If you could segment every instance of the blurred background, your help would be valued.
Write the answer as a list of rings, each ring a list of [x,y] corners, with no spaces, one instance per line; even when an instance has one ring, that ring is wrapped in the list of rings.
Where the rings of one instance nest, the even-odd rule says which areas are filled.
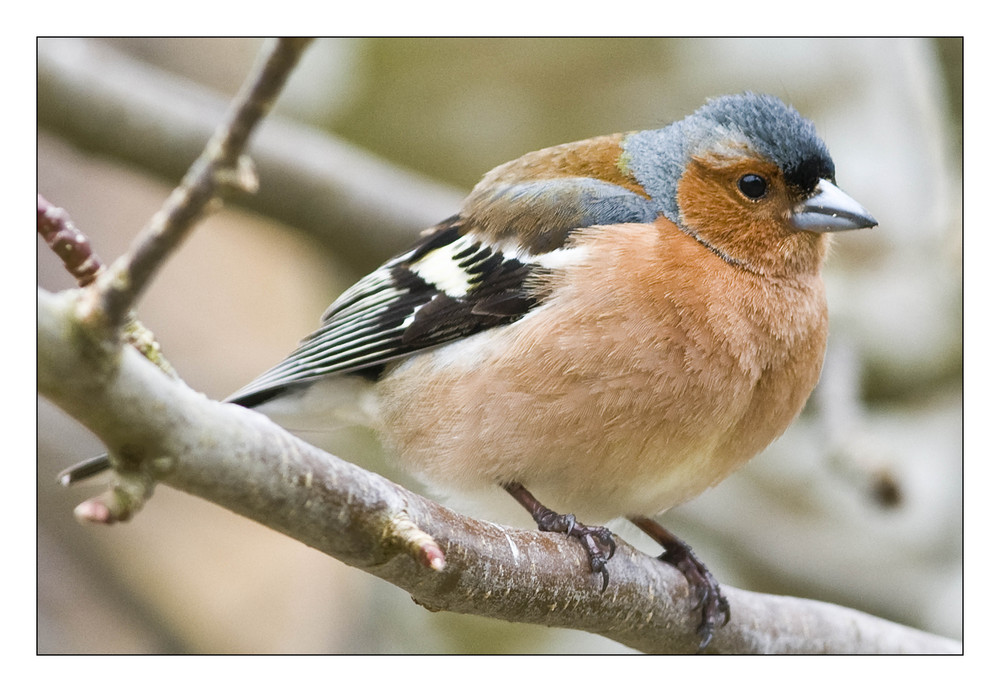
[[[206,220],[159,276],[137,310],[189,386],[222,399],[288,353],[340,291],[411,241],[420,229],[451,214],[483,172],[530,150],[602,134],[661,126],[689,113],[711,96],[747,90],[774,93],[815,121],[837,163],[838,183],[881,221],[877,230],[838,235],[826,272],[832,332],[822,384],[788,433],[741,472],[661,520],[691,544],[721,582],[742,588],[828,600],[951,637],[962,635],[962,40],[955,39],[349,39],[316,41],[251,149],[262,175],[259,195],[235,199]],[[134,520],[112,528],[81,526],[71,516],[75,504],[100,491],[100,483],[65,490],[53,481],[58,470],[103,450],[96,438],[43,399],[38,400],[38,653],[444,653],[619,652],[627,648],[594,635],[425,611],[406,593],[216,506],[162,486]],[[257,56],[262,41],[246,39],[41,39],[38,43],[38,192],[68,212],[107,263],[122,253],[194,159]],[[326,442],[340,455],[421,491],[421,485],[386,464],[368,433],[352,431]],[[74,285],[53,254],[38,243],[38,284],[52,292]],[[625,525],[612,525],[625,539],[652,553],[656,547]]]

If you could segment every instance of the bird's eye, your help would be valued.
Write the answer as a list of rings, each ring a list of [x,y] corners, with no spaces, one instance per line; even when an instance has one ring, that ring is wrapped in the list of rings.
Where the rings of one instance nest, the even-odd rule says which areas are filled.
[[[749,199],[754,200],[758,200],[764,197],[767,192],[767,183],[765,179],[759,175],[751,173],[742,176],[738,182],[738,187],[741,193]]]

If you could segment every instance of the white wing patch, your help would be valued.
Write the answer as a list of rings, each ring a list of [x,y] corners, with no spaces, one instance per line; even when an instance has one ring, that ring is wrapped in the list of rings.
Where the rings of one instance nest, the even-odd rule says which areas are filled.
[[[409,265],[409,269],[423,280],[443,293],[454,298],[462,298],[468,295],[473,287],[472,276],[456,262],[455,256],[464,250],[470,250],[478,244],[472,235],[463,235],[450,244],[432,251]]]

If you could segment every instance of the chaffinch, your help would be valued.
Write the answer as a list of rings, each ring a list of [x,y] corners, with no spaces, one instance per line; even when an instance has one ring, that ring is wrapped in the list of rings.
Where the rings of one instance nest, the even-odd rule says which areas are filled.
[[[605,588],[614,545],[612,534],[598,523],[624,515],[666,548],[661,558],[680,569],[693,588],[702,612],[701,647],[729,617],[729,606],[711,574],[684,543],[648,518],[692,498],[740,467],[782,433],[801,409],[819,377],[827,334],[827,311],[820,269],[828,244],[828,232],[873,227],[876,219],[834,184],[834,163],[812,123],[774,97],[749,93],[713,99],[690,116],[659,129],[604,136],[529,153],[486,174],[455,215],[423,233],[414,248],[388,261],[344,293],[322,316],[322,325],[285,360],[228,399],[260,410],[292,428],[359,423],[373,427],[406,469],[458,490],[500,484],[528,509],[541,530],[566,532],[580,540]],[[546,506],[577,512],[585,524]]]

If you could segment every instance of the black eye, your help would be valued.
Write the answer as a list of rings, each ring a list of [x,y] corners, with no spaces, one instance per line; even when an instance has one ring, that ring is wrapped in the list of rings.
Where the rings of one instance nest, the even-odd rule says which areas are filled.
[[[741,177],[738,182],[738,187],[741,193],[751,200],[757,200],[763,198],[767,192],[767,183],[765,179],[759,175],[750,173]]]

